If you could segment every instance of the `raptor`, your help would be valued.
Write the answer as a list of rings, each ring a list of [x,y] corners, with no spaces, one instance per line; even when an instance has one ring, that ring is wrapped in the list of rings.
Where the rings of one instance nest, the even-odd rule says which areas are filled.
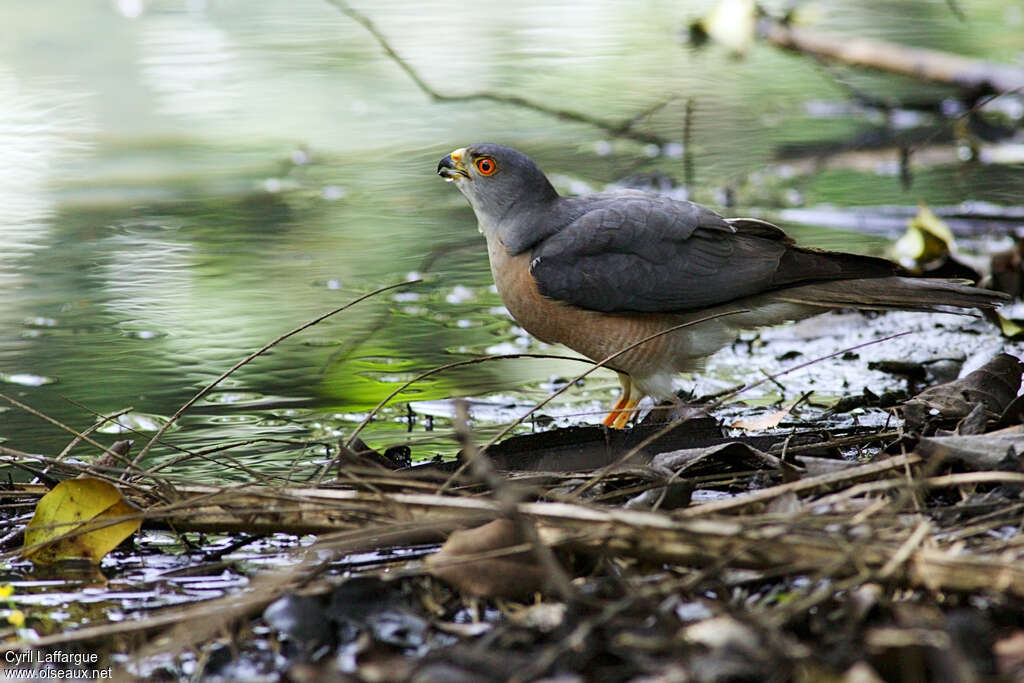
[[[508,311],[523,328],[542,341],[562,344],[597,362],[656,334],[685,323],[694,323],[634,346],[609,362],[622,384],[622,394],[603,424],[622,429],[645,394],[659,400],[674,399],[673,379],[676,374],[699,369],[703,359],[734,339],[738,331],[805,318],[835,308],[963,312],[997,307],[1008,298],[1003,294],[973,287],[961,280],[916,278],[895,263],[881,258],[800,247],[774,224],[751,218],[726,218],[699,204],[638,191],[561,197],[538,166],[526,154],[499,144],[481,143],[457,149],[441,159],[436,172],[455,184],[470,203],[486,239],[493,278]]]

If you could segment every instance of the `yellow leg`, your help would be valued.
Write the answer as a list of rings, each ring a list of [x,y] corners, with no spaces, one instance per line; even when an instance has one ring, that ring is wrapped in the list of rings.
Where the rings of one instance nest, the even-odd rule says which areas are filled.
[[[629,399],[621,409],[612,426],[615,429],[624,429],[632,416],[640,400]]]
[[[624,427],[637,403],[631,400],[631,381],[628,375],[620,373],[618,375],[620,383],[622,387],[622,391],[619,399],[612,409],[603,420],[604,426],[620,429]]]
[[[611,427],[614,423],[620,414],[620,410],[624,407],[627,402],[626,396],[621,396],[617,402],[612,408],[603,421],[604,426]]]

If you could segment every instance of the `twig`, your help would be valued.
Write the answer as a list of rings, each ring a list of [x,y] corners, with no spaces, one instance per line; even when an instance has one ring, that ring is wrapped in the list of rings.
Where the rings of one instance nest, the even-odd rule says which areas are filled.
[[[140,451],[131,464],[134,468],[139,463],[168,428],[177,421],[185,411],[225,379],[237,370],[282,341],[354,305],[379,294],[397,288],[407,286],[421,282],[419,279],[400,282],[382,287],[359,297],[343,305],[313,319],[272,340],[256,351],[244,358],[207,385],[185,403],[163,424]]]
[[[256,438],[233,443],[223,444],[196,451],[187,451],[176,457],[158,464],[146,470],[148,475],[152,475],[163,469],[174,466],[191,459],[199,459],[209,462],[221,462],[208,456],[237,448],[262,443],[284,443],[292,445],[309,446],[311,442],[268,438]],[[269,475],[251,469],[231,457],[227,456],[234,466],[254,477],[255,482],[269,482],[276,479],[282,482],[287,482],[291,479],[277,475]],[[312,442],[315,446],[319,442]]]
[[[906,540],[884,566],[877,572],[877,576],[881,579],[888,579],[905,563],[932,531],[931,523],[927,520],[922,520],[916,527]]]
[[[692,193],[695,186],[694,156],[692,146],[692,135],[693,121],[695,117],[695,101],[693,97],[689,97],[686,102],[683,132],[683,152],[684,186],[688,193]]]
[[[438,366],[422,373],[404,382],[377,403],[356,427],[344,444],[350,448],[360,433],[382,408],[410,386],[431,376],[455,368],[492,361],[511,359],[522,359],[526,358],[568,360],[590,364],[594,362],[584,357],[567,356],[548,354],[522,353],[524,354],[508,354],[484,356],[457,361]]]
[[[57,462],[63,460],[82,439],[83,436],[87,436],[95,431],[108,422],[113,422],[120,426],[116,419],[133,410],[132,406],[117,411],[109,415],[100,414],[90,410],[90,412],[100,419],[69,442],[56,457]],[[83,408],[85,407],[74,401],[63,397],[77,407]]]
[[[345,446],[351,448],[359,434],[373,419],[381,409],[407,388],[426,378],[439,373],[459,367],[499,360],[531,358],[567,360],[592,364],[591,360],[581,357],[565,356],[549,354],[537,354],[525,353],[523,354],[491,355],[458,361],[438,366],[422,373],[408,380],[397,387],[390,393],[378,402],[376,406],[368,412],[356,427],[346,441]],[[318,475],[314,478],[314,482],[318,485],[340,457],[336,456],[323,465]]]
[[[969,472],[922,478],[913,483],[920,488],[945,488],[964,485],[990,484],[1005,484],[1024,485],[1024,473],[988,471],[986,472]],[[879,493],[894,489],[902,489],[908,485],[905,479],[886,479],[878,481],[873,481],[861,483],[844,490],[816,500],[814,504],[824,506],[833,504],[872,493]],[[846,472],[855,468],[847,468]]]
[[[360,25],[370,33],[390,59],[396,63],[422,92],[435,101],[452,102],[462,102],[484,100],[526,108],[563,120],[586,124],[604,131],[615,137],[623,137],[639,142],[665,145],[669,141],[657,134],[633,130],[634,124],[671,102],[676,97],[671,97],[653,104],[637,114],[620,121],[610,121],[576,111],[554,107],[517,95],[491,91],[482,91],[458,95],[447,94],[440,92],[427,83],[411,65],[395,51],[385,36],[370,19],[341,0],[326,0],[333,6]]]
[[[33,415],[61,429],[70,433],[81,440],[109,455],[117,461],[122,463],[130,468],[135,467],[134,462],[130,462],[123,456],[89,437],[84,433],[78,431],[7,395],[0,393],[0,398],[20,409]]]
[[[606,366],[620,356],[643,344],[675,331],[719,318],[749,312],[749,309],[736,309],[706,316],[675,325],[663,330],[645,337],[608,356],[568,382],[560,388],[538,403],[527,412],[505,427],[481,449],[485,451],[494,445],[502,438],[531,415],[567,390],[577,382],[598,369]],[[449,478],[441,488],[441,492],[446,491],[450,485],[465,469],[464,464]]]
[[[469,426],[469,417],[465,399],[458,398],[455,404],[455,435],[462,448],[463,456],[471,467],[474,475],[491,489],[503,515],[515,524],[521,535],[529,544],[539,564],[543,567],[552,586],[563,600],[571,600],[577,595],[572,586],[570,578],[549,547],[541,541],[534,523],[520,512],[518,505],[523,498],[511,488],[508,481],[496,472],[491,461],[476,448]]]
[[[806,361],[747,385],[742,386],[722,395],[715,401],[708,406],[710,410],[722,405],[728,400],[734,397],[759,386],[767,381],[776,381],[777,378],[811,365],[847,352],[871,345],[884,342],[910,333],[910,331],[905,331],[866,342]],[[667,434],[689,419],[688,417],[682,420],[669,423],[637,444],[615,461],[605,466],[593,474],[590,478],[574,491],[574,495],[578,497],[595,485],[607,474],[620,466],[650,444]]]
[[[1003,93],[1024,88],[1024,70],[1010,65],[969,58],[947,52],[909,47],[883,41],[860,38],[840,38],[804,28],[791,26],[772,18],[763,17],[759,26],[759,33],[762,38],[781,48],[848,65],[873,69],[907,76],[915,79],[936,82],[970,89],[974,91]]]
[[[774,455],[782,455],[783,449],[788,457],[802,453],[815,450],[848,446],[857,446],[876,441],[881,441],[895,437],[899,435],[895,430],[886,432],[873,432],[865,434],[856,434],[839,437],[822,442],[792,446],[777,447],[765,452]]]
[[[675,517],[682,519],[734,511],[755,504],[765,504],[783,494],[804,492],[849,483],[856,480],[874,476],[880,473],[900,468],[907,464],[915,464],[921,461],[917,455],[892,456],[880,461],[852,467],[836,472],[831,472],[739,495],[732,498],[705,503],[676,512]]]

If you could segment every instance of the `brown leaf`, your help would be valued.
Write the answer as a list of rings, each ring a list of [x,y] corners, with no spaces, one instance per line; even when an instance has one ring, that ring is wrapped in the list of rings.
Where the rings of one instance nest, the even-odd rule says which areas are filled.
[[[465,592],[480,597],[496,597],[519,598],[526,597],[540,590],[544,585],[546,574],[530,550],[514,552],[510,554],[501,551],[521,545],[525,542],[516,524],[508,519],[498,519],[476,528],[453,532],[439,551],[427,558],[426,563],[429,573]]]
[[[968,467],[975,470],[994,470],[1015,471],[1019,469],[1021,452],[1024,451],[1024,434],[1015,434],[993,435],[984,435],[929,437],[924,437],[920,440],[916,452],[923,458],[930,460],[937,458],[962,462]]]
[[[926,389],[904,404],[903,410],[908,429],[922,433],[929,424],[943,419],[959,420],[968,416],[978,403],[982,403],[986,411],[998,416],[1003,413],[1017,395],[1021,383],[1022,365],[1019,359],[1009,354],[999,354],[979,369],[958,380]]]
[[[734,467],[743,467],[759,469],[766,468],[777,469],[781,466],[779,459],[739,441],[735,441],[701,448],[682,449],[658,454],[651,460],[651,469],[665,471],[677,475],[699,464],[705,465],[712,461]]]

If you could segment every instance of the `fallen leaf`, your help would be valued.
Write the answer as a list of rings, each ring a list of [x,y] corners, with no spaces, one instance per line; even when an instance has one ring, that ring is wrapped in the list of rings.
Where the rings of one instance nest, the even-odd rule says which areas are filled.
[[[701,448],[682,449],[658,454],[651,459],[650,467],[668,477],[678,477],[684,472],[700,465],[728,466],[738,468],[765,469],[778,469],[782,466],[779,459],[742,442],[734,441]]]
[[[955,238],[948,226],[926,206],[922,204],[917,215],[908,224],[907,231],[892,246],[891,255],[900,262],[909,267],[923,266],[947,257],[955,248]]]
[[[517,526],[510,520],[498,519],[476,528],[453,532],[439,551],[426,559],[426,565],[430,574],[469,594],[481,597],[526,597],[540,590],[545,583],[546,573],[536,561],[531,551],[522,551],[511,554],[500,554],[502,550],[520,545],[524,542]],[[494,552],[494,557],[473,557]]]
[[[721,0],[709,12],[706,16],[690,25],[691,39],[698,44],[709,38],[728,49],[732,55],[738,57],[747,54],[752,46],[755,38],[757,15],[757,6],[754,0]]]
[[[78,478],[61,482],[39,500],[33,518],[26,527],[24,556],[37,564],[46,565],[69,559],[86,559],[97,565],[110,550],[139,529],[142,520],[127,520],[102,526],[101,521],[135,514],[137,510],[125,502],[117,488],[108,482],[91,478]],[[92,529],[81,533],[73,533],[82,528]]]
[[[742,429],[748,431],[762,431],[777,428],[783,419],[789,415],[794,408],[808,398],[812,392],[807,392],[796,398],[793,402],[779,410],[767,415],[755,419],[747,420],[742,419],[732,423],[731,427]]]
[[[1009,354],[999,354],[979,369],[958,380],[928,388],[904,403],[903,408],[907,429],[918,432],[923,431],[929,423],[939,420],[959,420],[968,416],[978,403],[983,404],[985,410],[994,415],[1001,415],[1016,397],[1021,383],[1022,365],[1019,359]]]
[[[763,431],[776,428],[786,416],[790,413],[792,406],[788,406],[782,409],[757,418],[737,420],[729,426],[747,431]]]
[[[1021,452],[1024,452],[1024,434],[1007,434],[1003,435],[985,435],[926,437],[921,438],[916,450],[919,455],[928,460],[936,458],[961,462],[972,470],[994,470],[1015,471],[1019,469]]]
[[[992,312],[1004,337],[1011,340],[1019,340],[1024,339],[1024,321],[1006,317],[998,312]]]

